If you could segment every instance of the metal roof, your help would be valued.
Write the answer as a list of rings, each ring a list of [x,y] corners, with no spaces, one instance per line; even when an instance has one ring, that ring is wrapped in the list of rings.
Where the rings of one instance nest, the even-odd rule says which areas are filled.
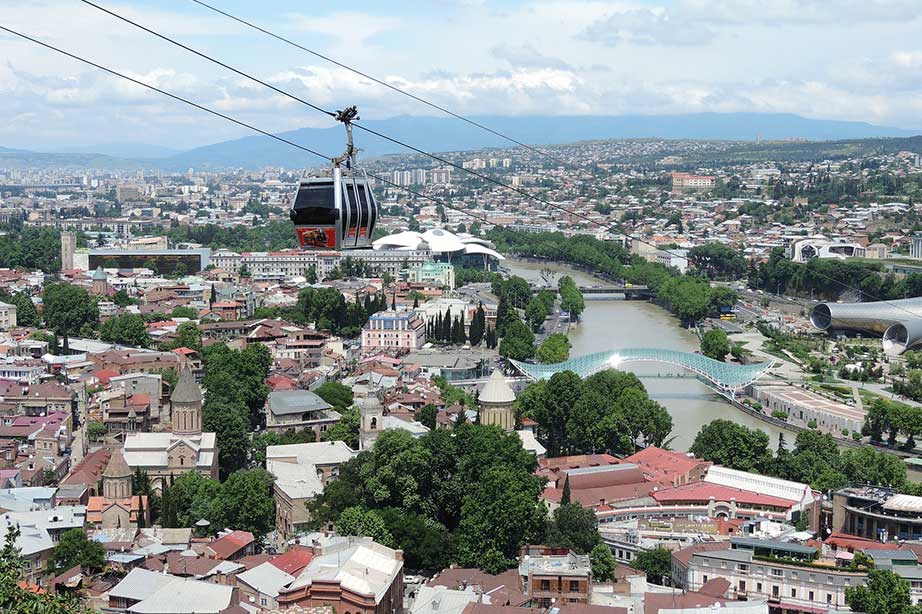
[[[274,391],[269,394],[269,405],[271,412],[275,415],[288,415],[297,414],[310,411],[317,411],[330,409],[333,407],[316,394],[310,391],[297,389],[299,390],[284,390]]]

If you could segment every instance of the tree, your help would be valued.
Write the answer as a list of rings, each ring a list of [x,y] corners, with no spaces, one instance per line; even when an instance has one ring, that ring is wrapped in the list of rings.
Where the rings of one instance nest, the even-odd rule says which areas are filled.
[[[730,468],[752,472],[761,472],[771,463],[771,454],[768,449],[769,437],[764,432],[746,427],[725,419],[717,419],[702,427],[689,450],[696,456]]]
[[[146,347],[150,344],[151,340],[146,328],[144,320],[139,314],[124,313],[113,317],[103,322],[99,330],[102,341],[137,347]]]
[[[541,537],[547,510],[536,500],[541,488],[539,480],[523,480],[521,475],[506,468],[491,468],[486,471],[480,480],[471,484],[462,504],[459,531],[459,558],[462,565],[479,566],[490,553],[496,551],[509,560],[514,560],[521,544],[534,542]]]
[[[711,329],[702,335],[701,344],[701,350],[702,354],[710,358],[723,362],[726,356],[730,351],[730,344],[727,335],[723,330],[717,329]]]
[[[884,570],[871,570],[868,575],[868,582],[862,586],[847,587],[845,594],[846,603],[854,612],[864,612],[870,614],[918,614],[922,611],[922,607],[912,605],[909,582],[892,571]]]
[[[738,279],[746,273],[746,261],[737,251],[725,245],[718,243],[708,243],[691,249],[688,255],[690,263],[703,275],[709,279],[728,279],[733,280]]]
[[[338,535],[372,537],[376,542],[389,547],[394,547],[396,543],[385,522],[375,510],[366,510],[357,506],[348,508],[342,513],[336,523],[336,530]]]
[[[34,304],[29,296],[21,292],[13,295],[11,303],[16,306],[17,324],[26,327],[40,325],[40,319]]]
[[[342,441],[355,450],[359,447],[359,435],[360,417],[358,408],[354,406],[344,410],[340,410],[342,418],[321,434],[322,441]]]
[[[661,547],[654,548],[656,549],[645,551],[640,551],[629,565],[633,568],[645,572],[649,582],[660,585],[666,584],[671,575],[672,562],[671,553],[668,549]]]
[[[433,404],[426,404],[417,411],[415,417],[420,423],[430,429],[436,429],[437,409]]]
[[[224,399],[211,400],[216,398],[209,394],[208,402],[204,404],[202,414],[202,424],[204,432],[214,432],[219,454],[219,462],[220,476],[225,479],[233,472],[246,467],[250,446],[249,430],[250,422],[247,407],[241,402],[230,402]]]
[[[617,565],[617,561],[614,556],[609,546],[603,543],[597,543],[590,553],[591,572],[594,582],[606,582],[614,580]]]
[[[0,610],[6,614],[87,614],[90,610],[75,597],[66,595],[52,595],[46,591],[34,592],[20,585],[20,576],[24,563],[15,544],[20,535],[20,529],[14,526],[6,531],[5,541],[0,553]]]
[[[200,352],[202,351],[203,347],[201,331],[194,322],[184,322],[177,327],[175,338],[167,343],[160,344],[161,351],[168,351],[179,348],[184,347]]]
[[[170,315],[174,318],[185,318],[190,320],[194,320],[198,319],[199,315],[198,311],[193,307],[182,305],[184,306],[178,306],[173,309]]]
[[[562,489],[560,505],[562,506],[567,505],[571,503],[571,490],[569,478],[568,474],[565,479],[564,484]]]
[[[547,305],[535,294],[529,301],[525,309],[525,315],[526,319],[533,331],[537,332],[548,315]]]
[[[329,381],[322,384],[313,391],[316,394],[333,407],[344,409],[350,407],[353,403],[354,396],[352,390],[348,387],[338,382]]]
[[[598,530],[598,521],[593,508],[585,508],[577,503],[562,504],[553,513],[553,518],[547,527],[545,543],[553,547],[563,547],[572,549],[581,554],[589,553],[601,540]]]
[[[478,346],[483,339],[486,329],[486,322],[485,311],[481,302],[476,310],[469,329],[469,339],[471,346]]]
[[[57,335],[64,336],[64,349],[69,349],[69,337],[78,334],[83,327],[87,325],[95,328],[99,318],[99,311],[95,301],[84,288],[65,283],[55,283],[46,285],[43,293],[44,317],[46,323]]]
[[[561,333],[554,333],[546,337],[536,351],[536,357],[541,363],[551,364],[566,361],[569,357],[569,352],[571,345],[566,335]]]
[[[102,422],[90,421],[86,427],[86,433],[91,442],[95,443],[107,434],[107,428]]]
[[[219,522],[218,526],[227,526],[253,533],[259,543],[271,531],[275,528],[275,501],[273,495],[274,476],[264,469],[257,468],[233,472],[221,486],[216,507],[222,509],[224,514],[223,522]]]
[[[518,360],[525,360],[534,356],[535,351],[534,344],[534,335],[530,329],[516,317],[512,323],[506,326],[504,335],[500,343],[499,350],[500,355],[507,359]]]
[[[246,279],[251,277],[251,273],[246,263],[243,263],[238,270],[238,274],[240,278]]]
[[[105,564],[105,549],[101,543],[89,539],[86,532],[79,528],[73,528],[62,533],[53,553],[50,566],[53,573],[59,573],[78,565],[91,572],[101,571]]]

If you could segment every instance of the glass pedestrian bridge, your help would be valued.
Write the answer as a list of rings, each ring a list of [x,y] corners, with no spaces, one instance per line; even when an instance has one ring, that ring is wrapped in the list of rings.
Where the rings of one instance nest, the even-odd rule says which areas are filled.
[[[597,372],[612,368],[618,368],[622,364],[636,362],[657,362],[680,367],[695,374],[720,392],[734,396],[739,391],[760,378],[774,365],[774,361],[770,361],[747,365],[721,362],[699,354],[665,349],[618,349],[579,356],[560,363],[550,364],[533,364],[512,360],[508,361],[524,375],[532,380],[548,379],[556,373],[570,370],[584,378]]]

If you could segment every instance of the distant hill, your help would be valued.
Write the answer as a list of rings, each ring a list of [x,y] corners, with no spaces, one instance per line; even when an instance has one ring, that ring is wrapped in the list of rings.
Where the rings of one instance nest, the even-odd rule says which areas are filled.
[[[602,139],[643,138],[730,140],[771,140],[797,138],[820,141],[877,137],[904,137],[914,135],[912,131],[857,122],[809,119],[789,114],[738,113],[734,114],[703,113],[687,115],[563,116],[533,116],[515,117],[481,116],[473,119],[527,144],[559,144]],[[314,166],[322,162],[316,157],[264,136],[252,136],[193,149],[162,160],[163,164],[179,169],[196,168],[282,166],[292,167]],[[370,128],[428,151],[438,152],[509,146],[505,140],[452,118],[416,117],[401,116],[382,120],[369,120],[361,122]],[[305,128],[279,134],[284,138],[329,155],[339,154],[343,147],[343,129],[337,126],[324,129]],[[377,137],[356,130],[356,141],[365,157],[409,152],[405,149]]]
[[[752,148],[763,148],[752,143],[758,137],[764,141],[788,139],[806,139],[810,141],[840,141],[908,137],[916,132],[858,122],[810,119],[790,114],[733,113],[702,113],[682,115],[566,116],[525,116],[519,117],[479,116],[472,119],[525,143],[538,145],[561,144],[592,140],[634,138],[688,139],[749,141]],[[183,170],[187,169],[256,168],[264,166],[307,167],[322,165],[321,159],[265,136],[257,135],[204,146],[171,155],[167,148],[134,143],[103,145],[74,153],[37,153],[0,147],[0,168],[47,167],[116,169],[146,169]],[[363,125],[431,152],[456,151],[510,146],[506,140],[452,118],[398,116],[389,119],[361,121]],[[344,134],[341,125],[322,129],[306,128],[280,133],[281,137],[330,156],[342,153]],[[365,158],[410,151],[379,138],[356,130],[356,142]],[[910,148],[897,142],[879,141],[849,148],[856,152],[888,143],[892,146]],[[810,145],[806,149],[819,152],[826,148],[824,144]]]
[[[76,153],[80,154],[91,153],[126,159],[156,159],[170,157],[182,152],[178,149],[144,143],[126,142],[117,142],[65,148],[67,153]]]
[[[125,159],[93,153],[45,153],[0,147],[0,169],[49,169],[54,168],[72,170],[76,171],[89,169],[110,170],[125,170],[155,169],[159,166],[152,161]]]

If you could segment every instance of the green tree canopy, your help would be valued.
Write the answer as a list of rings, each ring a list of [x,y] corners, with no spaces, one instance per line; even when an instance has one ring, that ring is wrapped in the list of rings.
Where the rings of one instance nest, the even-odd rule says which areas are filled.
[[[55,333],[64,337],[66,349],[68,346],[68,338],[78,334],[87,325],[95,328],[99,319],[99,311],[95,300],[84,288],[66,283],[53,283],[45,286],[43,294],[44,318],[46,323]]]
[[[727,335],[723,330],[717,329],[711,329],[704,333],[701,340],[701,351],[703,355],[718,361],[724,361],[725,357],[730,351],[730,344]]]
[[[73,528],[62,533],[52,555],[50,567],[53,573],[59,573],[78,565],[91,572],[101,571],[105,564],[105,549],[102,544],[88,538],[86,531],[79,528]]]
[[[112,317],[101,324],[99,329],[100,339],[108,342],[138,347],[147,347],[151,341],[142,316],[136,314],[126,313]]]
[[[702,427],[689,450],[697,457],[728,467],[744,471],[758,472],[766,469],[771,462],[771,454],[768,448],[769,436],[764,432],[746,427],[726,419],[717,419]]]

